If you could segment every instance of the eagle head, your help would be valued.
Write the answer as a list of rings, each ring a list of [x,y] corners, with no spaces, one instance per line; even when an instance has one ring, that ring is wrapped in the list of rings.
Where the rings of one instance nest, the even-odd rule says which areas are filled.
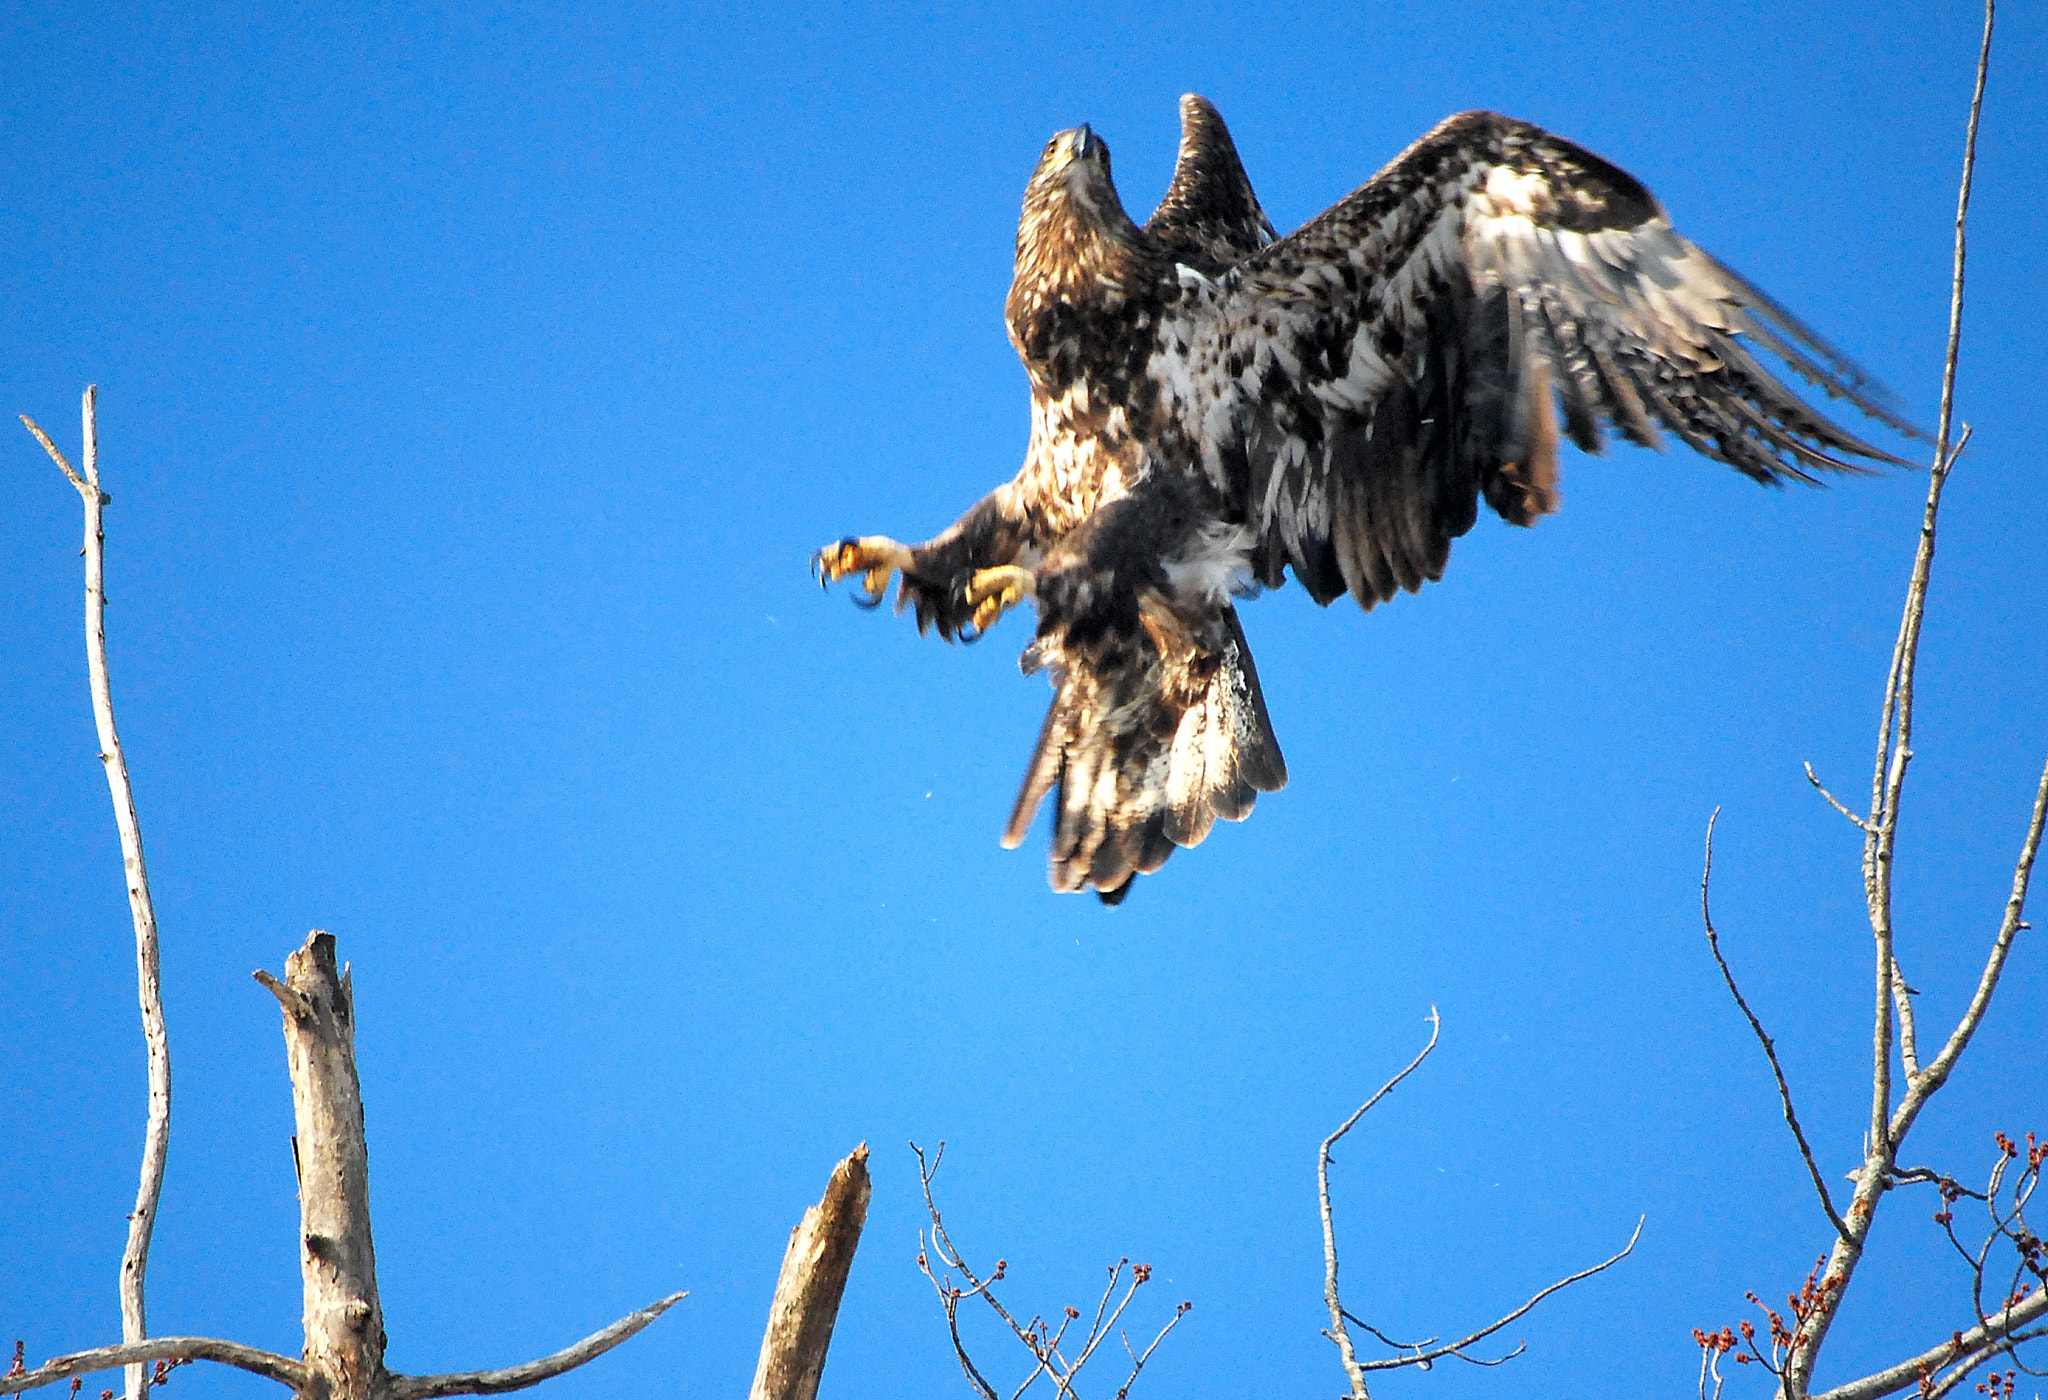
[[[1128,254],[1137,252],[1143,235],[1125,212],[1113,183],[1109,147],[1087,124],[1058,133],[1049,141],[1026,188],[1023,212],[1019,227],[1016,272],[1019,280],[1044,285],[1070,283],[1076,292],[1099,272],[1117,276]]]

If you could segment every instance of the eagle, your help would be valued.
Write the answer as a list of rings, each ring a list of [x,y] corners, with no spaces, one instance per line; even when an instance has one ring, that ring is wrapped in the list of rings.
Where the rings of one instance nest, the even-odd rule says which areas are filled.
[[[1049,140],[1026,187],[1005,320],[1031,388],[1031,434],[1022,469],[925,544],[864,535],[829,543],[811,561],[821,586],[854,576],[869,607],[899,578],[895,607],[947,640],[973,641],[1027,599],[1038,617],[1021,669],[1048,674],[1055,693],[1002,839],[1020,845],[1044,797],[1056,792],[1048,877],[1053,887],[1120,903],[1136,878],[1205,839],[1216,819],[1241,820],[1288,776],[1235,604],[1292,576],[1321,606],[1347,594],[1366,610],[1442,576],[1452,541],[1474,526],[1480,501],[1510,524],[1528,527],[1557,508],[1559,432],[1585,453],[1601,451],[1604,423],[1632,442],[1657,448],[1665,434],[1767,486],[1901,462],[1817,414],[1757,359],[1759,347],[1811,384],[1904,435],[1920,437],[1881,388],[1771,298],[1678,233],[1646,187],[1603,158],[1526,122],[1479,110],[1448,117],[1350,195],[1284,239],[1275,236],[1216,108],[1186,95],[1175,174],[1161,205],[1141,228],[1119,202],[1106,143],[1085,123]]]

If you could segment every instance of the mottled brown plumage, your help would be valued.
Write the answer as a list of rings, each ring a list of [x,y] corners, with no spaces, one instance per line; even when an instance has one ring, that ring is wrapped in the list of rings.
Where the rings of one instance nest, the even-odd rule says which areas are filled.
[[[1296,577],[1320,604],[1347,592],[1366,608],[1440,577],[1452,540],[1473,526],[1480,501],[1524,527],[1557,507],[1557,433],[1598,452],[1604,420],[1632,441],[1657,446],[1660,430],[1766,484],[1888,457],[1813,411],[1759,364],[1747,346],[1760,344],[1813,384],[1902,432],[1912,432],[1859,371],[1767,297],[1674,232],[1651,193],[1614,165],[1530,125],[1481,111],[1447,119],[1352,195],[1287,238],[1276,240],[1215,109],[1193,96],[1182,99],[1182,147],[1169,194],[1142,230],[1122,210],[1105,145],[1085,126],[1052,138],[1026,189],[1006,321],[1032,387],[1032,435],[1023,468],[934,540],[912,548],[878,536],[829,545],[814,562],[824,581],[860,572],[874,602],[900,571],[899,605],[947,638],[979,636],[1008,607],[1032,597],[1039,621],[1023,667],[1048,672],[1057,692],[1003,840],[1020,843],[1041,800],[1056,791],[1050,881],[1120,901],[1132,881],[1285,783],[1286,773],[1232,600]]]

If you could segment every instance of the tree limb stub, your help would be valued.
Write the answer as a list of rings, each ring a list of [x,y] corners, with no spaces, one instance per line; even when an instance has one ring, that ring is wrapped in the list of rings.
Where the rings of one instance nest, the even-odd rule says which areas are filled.
[[[352,998],[338,968],[333,935],[317,930],[287,959],[284,992],[279,992],[292,1086],[300,1165],[301,1251],[308,1400],[375,1400],[384,1390],[385,1330],[378,1293],[369,1207],[367,1151],[360,1089],[353,1049],[354,1017]]]
[[[865,1142],[834,1168],[820,1204],[808,1209],[790,1237],[771,1307],[749,1400],[815,1400],[842,1296],[862,1231],[871,1191]]]

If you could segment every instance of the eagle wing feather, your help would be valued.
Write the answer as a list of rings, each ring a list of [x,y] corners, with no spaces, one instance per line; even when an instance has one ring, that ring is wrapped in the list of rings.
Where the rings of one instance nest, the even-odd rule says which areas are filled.
[[[1261,581],[1276,585],[1285,564],[1321,603],[1347,591],[1366,607],[1440,576],[1452,540],[1472,526],[1480,498],[1511,523],[1527,525],[1555,508],[1556,404],[1566,435],[1587,452],[1600,450],[1603,420],[1634,442],[1658,446],[1661,430],[1765,484],[1860,468],[1851,459],[1898,461],[1824,419],[1764,369],[1744,342],[1760,344],[1813,384],[1906,434],[1914,431],[1863,373],[1767,296],[1674,231],[1655,197],[1619,168],[1528,123],[1477,111],[1447,119],[1339,205],[1188,295],[1155,337],[1154,374],[1167,384],[1183,428],[1200,441],[1211,484],[1239,496],[1268,547]]]

